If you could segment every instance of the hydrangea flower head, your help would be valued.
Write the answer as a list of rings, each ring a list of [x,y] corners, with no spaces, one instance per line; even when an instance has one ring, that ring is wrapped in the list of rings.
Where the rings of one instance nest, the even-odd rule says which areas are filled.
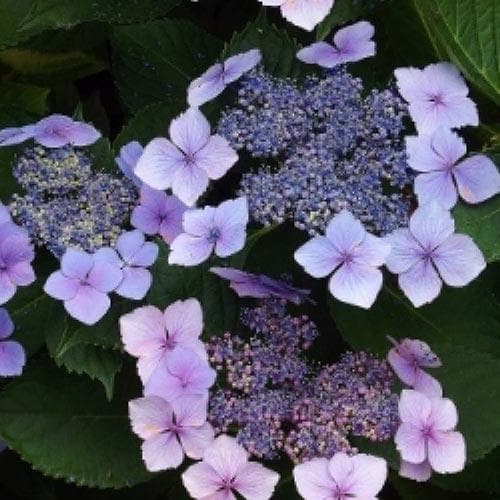
[[[107,247],[97,250],[94,255],[95,259],[109,262],[122,269],[123,276],[121,281],[114,291],[119,295],[126,298],[136,300],[140,300],[144,298],[152,284],[152,276],[150,271],[146,268],[154,264],[158,256],[158,245],[152,242],[146,242],[144,234],[138,230],[124,232],[118,239],[114,249]]]
[[[431,133],[439,127],[448,128],[458,128],[467,125],[477,126],[479,122],[477,108],[473,101],[468,97],[468,88],[463,78],[456,67],[450,63],[443,62],[428,65],[423,70],[411,67],[395,69],[396,82],[400,93],[409,104],[409,112],[419,133]]]
[[[214,267],[209,270],[222,278],[230,281],[230,287],[241,297],[265,298],[272,297],[282,298],[290,301],[296,304],[300,304],[309,294],[310,290],[300,289],[292,286],[285,281],[274,279],[262,274],[258,275],[242,271],[234,268],[226,267]]]
[[[187,205],[191,207],[205,191],[210,179],[214,180],[222,177],[238,161],[238,155],[230,146],[226,139],[218,135],[210,135],[210,123],[197,108],[190,108],[171,122],[169,132],[171,141],[165,138],[155,138],[146,146],[135,168],[135,173],[139,179],[151,187],[161,190],[171,188],[174,195]]]
[[[27,286],[34,282],[36,278],[31,264],[35,256],[34,251],[27,232],[10,221],[10,216],[5,207],[1,204],[0,209],[0,217],[4,222],[0,224],[0,304],[4,304],[14,296],[18,286]]]
[[[400,343],[390,337],[387,338],[395,345],[388,353],[388,361],[391,366],[401,381],[408,386],[413,388],[418,391],[431,396],[442,396],[442,389],[438,381],[424,371],[422,368],[433,368],[441,366],[441,362],[438,356],[432,352],[428,344],[420,340],[404,338]]]
[[[185,397],[169,403],[158,396],[143,397],[129,402],[129,414],[133,431],[143,440],[142,449],[142,457],[148,470],[154,472],[179,467],[183,461],[185,455],[193,459],[201,459],[204,451],[214,439],[214,433],[210,424],[206,422],[207,408],[207,398],[191,397]]]
[[[241,197],[233,200],[226,200],[216,207],[207,206],[201,209],[185,211],[183,218],[183,233],[176,237],[171,246],[171,252],[169,256],[169,264],[177,264],[187,266],[197,265],[206,260],[213,250],[218,257],[227,257],[236,253],[244,247],[246,236],[246,228],[248,221],[248,206],[246,197]]]
[[[232,56],[221,63],[218,63],[212,66],[199,77],[192,81],[188,88],[187,102],[191,106],[198,107],[216,97],[223,92],[227,85],[237,80],[246,72],[254,68],[262,60],[262,55],[259,49],[252,49],[246,52]]]
[[[17,376],[21,374],[26,361],[26,356],[23,348],[19,342],[4,340],[11,336],[14,331],[14,325],[8,313],[4,308],[0,308],[0,377],[6,377]]]
[[[203,360],[208,359],[203,342],[199,339],[203,328],[202,310],[199,302],[194,297],[184,301],[180,300],[169,305],[164,312],[152,306],[141,307],[121,317],[119,322],[122,341],[128,353],[138,358],[138,371],[142,381],[145,384],[164,358],[169,356],[178,346],[194,352]]]
[[[0,147],[21,143],[29,139],[33,139],[39,144],[48,148],[58,148],[66,145],[81,146],[87,146],[97,141],[102,135],[92,126],[83,122],[76,121],[67,116],[58,114],[54,114],[40,120],[34,124],[18,128],[8,128],[0,131]]]
[[[150,377],[144,388],[144,393],[146,396],[151,395],[159,396],[170,402],[178,398],[189,396],[194,396],[205,397],[209,388],[214,384],[216,377],[216,372],[209,366],[207,361],[201,359],[199,355],[191,350],[184,347],[176,347],[169,355],[164,357]]]
[[[417,468],[412,471],[422,480],[425,475],[430,476],[431,469],[439,473],[455,473],[464,469],[466,457],[465,442],[461,433],[454,430],[458,421],[457,411],[453,402],[449,399],[438,397],[429,397],[419,392],[412,390],[403,390],[400,397],[399,408],[401,423],[395,437],[395,443],[403,461],[408,463],[404,465],[404,473],[407,475],[412,473],[411,463]]]
[[[486,266],[484,258],[480,250],[469,236],[454,233],[454,222],[450,213],[438,204],[434,202],[429,204],[418,207],[410,218],[409,227],[395,230],[385,238],[393,247],[386,263],[389,270],[398,275],[399,286],[415,307],[419,307],[434,300],[440,293],[443,281],[450,286],[457,287],[463,287],[477,277]]]
[[[312,31],[316,25],[320,23],[329,13],[333,6],[335,0],[258,0],[265,6],[273,6],[280,7],[281,13],[285,19],[293,24],[302,28],[308,31]]]
[[[478,154],[459,161],[466,153],[466,146],[463,140],[454,132],[448,129],[438,128],[430,135],[406,136],[406,142],[408,157],[408,164],[419,173],[415,180],[414,190],[421,205],[435,201],[439,203],[445,208],[450,209],[456,204],[459,196],[468,203],[479,203],[491,197],[500,192],[500,174],[496,166],[486,155]]]
[[[61,260],[61,269],[51,274],[44,285],[44,291],[53,298],[64,301],[65,308],[69,315],[87,325],[92,325],[99,321],[106,313],[110,306],[109,292],[115,290],[122,280],[123,274],[119,265],[105,260],[97,259],[92,255],[86,252],[70,248],[66,251]]]
[[[361,21],[345,27],[337,31],[333,38],[333,45],[323,41],[314,43],[300,50],[297,54],[297,58],[302,61],[309,64],[315,64],[327,68],[332,68],[340,64],[358,61],[375,55],[375,43],[371,39],[374,34],[374,28],[372,24],[366,21]]]
[[[142,186],[142,182],[135,174],[135,168],[140,157],[142,155],[143,149],[142,145],[136,141],[132,141],[121,147],[119,155],[114,159],[124,176],[131,180],[138,189]]]
[[[169,246],[173,241],[182,231],[182,217],[187,208],[177,197],[155,189],[143,184],[140,191],[140,197],[139,204],[133,210],[131,218],[131,225],[149,235],[154,235],[159,234]]]
[[[182,480],[191,497],[197,499],[234,500],[236,492],[247,500],[266,500],[271,498],[279,478],[277,473],[255,462],[248,461],[248,454],[237,442],[237,440],[224,434],[215,439],[205,451],[203,457],[203,461],[190,466],[182,475]]]
[[[295,253],[295,260],[304,268],[307,273],[316,278],[321,278],[333,274],[329,283],[329,290],[338,300],[365,308],[371,307],[382,286],[383,276],[378,267],[383,265],[390,252],[390,246],[380,238],[374,236],[367,232],[362,225],[350,212],[343,210],[330,221],[326,229],[326,236],[316,236],[299,248]]]
[[[387,465],[384,459],[369,455],[361,454],[350,456],[344,453],[337,453],[329,460],[322,458],[317,458],[299,465],[295,466],[293,473],[296,486],[299,494],[306,500],[330,499],[335,500],[343,500],[347,498],[374,499],[383,487],[387,477]]]

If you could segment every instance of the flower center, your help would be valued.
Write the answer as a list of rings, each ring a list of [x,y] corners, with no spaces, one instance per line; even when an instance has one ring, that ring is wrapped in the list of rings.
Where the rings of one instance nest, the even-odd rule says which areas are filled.
[[[173,338],[167,335],[163,344],[164,348],[168,350],[173,350],[176,346],[177,344]]]
[[[210,243],[214,243],[219,239],[221,235],[220,230],[216,227],[214,227],[210,229],[206,237],[207,239]]]
[[[428,425],[426,425],[422,427],[421,432],[423,437],[428,438],[426,439],[432,438],[433,432],[432,426]]]
[[[436,105],[440,105],[444,104],[444,100],[442,94],[434,94],[429,97],[429,101]]]

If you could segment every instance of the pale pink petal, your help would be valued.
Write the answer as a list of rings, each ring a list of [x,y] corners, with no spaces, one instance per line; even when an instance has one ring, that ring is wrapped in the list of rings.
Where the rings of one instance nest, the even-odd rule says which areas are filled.
[[[214,431],[211,425],[207,421],[198,427],[184,427],[178,431],[178,435],[186,455],[193,459],[200,459],[206,450],[214,440]]]
[[[237,225],[225,226],[220,229],[220,235],[215,244],[215,254],[220,257],[224,258],[234,254],[244,248],[246,237],[246,226],[239,224]]]
[[[330,475],[333,479],[338,487],[342,489],[346,489],[350,482],[350,477],[354,469],[354,464],[351,458],[347,454],[342,452],[338,452],[329,460],[328,468]]]
[[[433,438],[428,440],[428,459],[433,470],[441,474],[448,473],[456,473],[461,471],[465,468],[466,454],[465,440],[460,432],[442,432],[438,431],[434,433]]]
[[[411,424],[403,423],[399,426],[394,439],[397,449],[400,453],[403,460],[413,463],[421,463],[427,458],[426,447],[426,440],[420,429]]]
[[[391,246],[388,241],[368,233],[366,233],[365,237],[361,244],[354,249],[353,256],[355,262],[377,267],[383,265],[391,252]]]
[[[13,284],[19,286],[26,286],[34,282],[36,278],[33,268],[29,262],[19,262],[9,266],[6,272],[10,279]]]
[[[428,251],[433,249],[445,241],[454,231],[454,222],[449,211],[445,209],[435,202],[418,207],[413,213],[410,219],[409,226],[410,231],[423,248]]]
[[[454,429],[458,423],[458,415],[456,406],[450,399],[438,397],[439,398],[431,398],[431,403],[432,407],[431,412],[430,419],[433,429],[441,431],[449,431]]]
[[[170,404],[162,398],[155,396],[149,396],[144,398],[140,398],[129,401],[129,415],[133,432],[138,435],[141,439],[145,440],[168,430],[172,427],[172,416],[173,412]]]
[[[179,234],[171,244],[171,251],[168,259],[168,263],[186,266],[193,266],[205,261],[209,257],[213,250],[214,244],[210,242],[204,237],[194,237],[187,234]]]
[[[466,154],[467,149],[464,140],[455,132],[447,128],[440,127],[431,135],[431,147],[439,159],[442,166],[448,168],[452,167],[460,158]]]
[[[224,69],[222,63],[217,63],[209,68],[199,77],[192,81],[188,87],[187,94],[187,101],[190,106],[198,107],[209,101],[210,101],[222,93],[225,88],[225,83],[223,77],[223,73]]]
[[[417,369],[416,374],[415,381],[413,385],[414,389],[430,397],[442,397],[443,391],[440,383],[433,377],[421,369]]]
[[[419,307],[434,300],[439,294],[442,287],[442,283],[441,279],[434,268],[430,260],[426,259],[422,259],[415,264],[408,270],[399,275],[398,280],[399,285],[402,290],[415,307]]]
[[[402,228],[393,231],[393,232],[386,236],[386,238],[391,247],[391,251],[388,256],[385,263],[390,272],[398,274],[407,271],[422,258],[423,249],[408,229]]]
[[[26,363],[26,354],[21,344],[14,341],[0,341],[0,377],[9,377],[21,375],[23,368]]]
[[[366,21],[361,21],[345,27],[336,32],[333,39],[335,45],[343,57],[344,62],[355,62],[375,55],[375,43],[371,40],[375,31],[373,25]]]
[[[414,191],[417,196],[420,205],[424,205],[435,201],[441,205],[444,209],[451,209],[456,203],[458,199],[457,189],[454,183],[451,171],[437,171],[417,175],[414,182]]]
[[[215,220],[216,208],[211,206],[206,206],[201,209],[191,210],[186,211],[183,216],[183,227],[185,232],[193,236],[206,236],[209,231],[216,225]]]
[[[409,102],[420,101],[425,99],[426,84],[425,77],[422,70],[412,67],[407,67],[405,68],[399,68],[394,71],[396,82],[399,92],[404,99]]]
[[[252,69],[262,60],[262,55],[259,49],[252,49],[245,52],[230,57],[224,61],[224,81],[226,85],[235,81],[240,78],[243,74]]]
[[[209,178],[207,172],[201,168],[197,163],[188,163],[176,171],[172,180],[172,192],[178,199],[188,206],[193,206],[198,199],[207,189],[209,182]]]
[[[45,293],[54,298],[60,300],[68,300],[76,296],[80,286],[80,279],[66,277],[61,271],[56,271],[49,276],[44,286]]]
[[[97,130],[91,125],[86,123],[80,122],[73,122],[73,126],[68,130],[66,132],[66,136],[69,143],[75,146],[86,146],[90,145],[94,143],[101,137],[101,133]]]
[[[141,249],[145,242],[145,236],[141,231],[137,230],[133,230],[122,233],[118,238],[116,242],[115,247],[124,261],[129,264],[135,263],[134,258],[135,254]]]
[[[33,137],[34,129],[33,127],[27,128],[28,127],[16,128],[14,127],[4,128],[5,129],[0,130],[0,147],[19,144]]]
[[[15,327],[13,322],[7,310],[3,308],[0,308],[0,339],[5,339],[11,336],[14,331]]]
[[[429,83],[427,87],[435,92],[442,90],[446,90],[447,94],[455,96],[466,96],[468,93],[468,88],[464,80],[456,66],[449,62],[440,62],[436,63],[430,64],[423,69],[423,74]]]
[[[226,435],[221,435],[213,441],[210,447],[205,450],[203,459],[205,463],[209,465],[223,478],[228,480],[238,475],[240,470],[242,470],[248,461],[248,454],[243,447],[238,444],[235,438],[230,437]]]
[[[186,396],[172,401],[172,405],[175,415],[175,421],[179,427],[198,427],[204,424],[207,419],[208,394],[200,396]]]
[[[443,160],[432,146],[432,141],[433,135],[427,134],[422,134],[417,136],[406,136],[405,138],[407,157],[408,155],[408,164],[410,167],[418,172],[428,172],[445,170],[446,165],[444,164]],[[465,148],[465,143],[462,144]]]
[[[209,179],[216,180],[224,176],[227,172],[238,160],[238,155],[231,147],[228,141],[223,137],[218,135],[214,135],[209,138],[207,143],[196,155],[194,161],[198,167],[204,169],[207,174]]]
[[[288,0],[280,6],[283,17],[292,23],[308,31],[312,31],[316,25],[320,23],[328,14],[333,6],[334,0]]]
[[[86,252],[77,249],[69,248],[66,251],[61,260],[61,270],[65,276],[72,278],[78,278],[82,280],[86,279],[87,275],[94,265],[94,260],[92,256]]]
[[[341,301],[367,309],[371,307],[382,287],[383,277],[381,271],[371,266],[352,262],[343,264],[340,268],[336,270],[329,282],[329,289],[333,296]]]
[[[403,390],[399,402],[399,414],[402,421],[412,424],[416,426],[427,422],[432,410],[431,400],[426,396],[414,390]]]
[[[430,465],[427,460],[419,464],[413,464],[409,462],[402,460],[400,466],[399,475],[405,478],[412,479],[418,482],[424,482],[429,480],[432,474],[432,470]]]
[[[323,499],[331,498],[336,488],[336,484],[329,472],[329,461],[325,458],[316,458],[295,466],[293,470],[294,481],[298,492],[304,500]]]
[[[408,352],[411,358],[417,361],[419,366],[424,367],[438,367],[442,366],[441,360],[439,358],[431,349],[429,345],[425,342],[417,339],[404,339],[401,343],[401,348],[407,352]]]
[[[176,172],[184,166],[185,162],[185,158],[181,151],[175,147],[175,145],[165,138],[156,138],[146,145],[142,154],[137,163],[135,170],[135,175],[146,184],[155,189],[163,190],[171,187]]]
[[[104,293],[108,293],[114,290],[119,285],[123,278],[123,273],[119,266],[106,261],[95,261],[94,265],[88,275],[87,283],[97,290]]]
[[[187,155],[192,156],[206,145],[210,136],[210,124],[203,114],[196,108],[190,108],[180,115],[171,122],[169,130],[170,137],[173,143],[183,151]]]
[[[248,209],[248,202],[245,196],[234,199],[226,200],[216,207],[214,218],[215,226],[220,228],[225,227],[238,226],[246,227],[249,218]]]
[[[388,471],[386,461],[381,458],[361,453],[352,457],[353,469],[350,475],[350,480],[351,484],[348,490],[350,494],[356,498],[375,498],[377,494],[381,491],[387,478]]]
[[[5,303],[9,301],[15,294],[17,288],[11,281],[6,272],[0,271],[0,305]]]
[[[137,370],[142,383],[146,385],[149,381],[154,372],[157,370],[161,363],[163,363],[165,359],[173,350],[165,348],[161,345],[156,351],[152,351],[152,353],[144,356],[139,357],[137,363]]]
[[[350,212],[344,209],[339,214],[335,215],[329,223],[326,229],[326,236],[340,253],[351,253],[353,249],[362,243],[366,235],[366,231],[361,222],[354,217]]]
[[[451,286],[458,287],[465,286],[479,275],[486,268],[486,263],[480,250],[469,236],[461,234],[453,234],[436,249],[433,253],[433,261],[437,268],[444,282]]]
[[[98,322],[106,313],[110,306],[110,299],[106,294],[99,291],[90,286],[81,286],[78,291],[75,297],[64,302],[65,310],[74,318],[87,325],[92,325]]]
[[[332,68],[344,62],[343,56],[337,49],[326,42],[317,42],[305,47],[297,52],[297,58],[303,62],[309,64],[316,64],[325,68]]]
[[[176,343],[185,343],[199,338],[203,329],[203,315],[200,303],[197,299],[191,298],[184,301],[180,300],[171,304],[165,309],[164,316],[164,320],[165,326],[168,332],[169,339],[173,340]]]
[[[396,348],[392,348],[388,354],[388,361],[394,371],[400,380],[405,384],[412,387],[414,386],[416,377],[416,371],[417,369],[414,364],[411,360],[405,358],[399,354]]]
[[[166,338],[163,313],[155,307],[151,306],[144,306],[122,316],[119,321],[121,338],[126,351],[130,354],[136,357],[150,356],[161,350]]]
[[[223,486],[221,478],[217,471],[210,465],[204,462],[200,462],[192,465],[182,474],[182,480],[185,487],[191,496],[192,497],[198,499],[202,499],[210,498]]]
[[[121,281],[114,291],[117,294],[123,297],[134,300],[142,300],[146,295],[152,284],[152,275],[150,271],[146,269],[138,267],[133,267],[125,266],[122,271],[123,277]]]
[[[167,432],[152,437],[144,441],[142,445],[142,456],[148,471],[155,472],[179,467],[184,459],[184,453],[175,433]]]
[[[256,462],[249,462],[241,468],[240,468],[234,482],[234,489],[243,496],[246,500],[267,500],[272,498],[276,485],[279,480],[279,474],[271,470]]]
[[[329,239],[323,236],[316,236],[297,249],[294,254],[294,258],[297,263],[301,265],[308,274],[316,278],[321,278],[330,275],[333,271],[342,261],[341,255]]]
[[[479,203],[499,193],[500,191],[500,174],[496,166],[487,156],[478,154],[464,160],[456,165],[453,172],[460,196],[468,203]]]

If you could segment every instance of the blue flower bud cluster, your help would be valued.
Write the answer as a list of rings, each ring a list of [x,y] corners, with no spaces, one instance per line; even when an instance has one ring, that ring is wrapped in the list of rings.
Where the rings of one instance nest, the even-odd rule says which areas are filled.
[[[375,441],[383,441],[393,438],[398,422],[398,396],[392,392],[393,374],[387,363],[363,352],[344,354],[339,362],[323,366],[307,360],[304,355],[318,334],[316,327],[307,316],[294,317],[287,313],[285,300],[265,299],[258,307],[243,309],[241,323],[253,333],[247,338],[227,332],[224,336],[212,338],[207,346],[210,362],[223,380],[224,387],[212,390],[209,407],[209,420],[218,432],[235,432],[240,443],[251,453],[259,458],[274,459],[285,453],[295,464],[320,456],[329,457],[340,451],[351,453],[356,451],[349,441],[349,436],[362,436]]]
[[[26,149],[17,159],[13,167],[13,175],[26,194],[15,194],[11,200],[10,209],[14,220],[28,231],[35,244],[47,247],[56,257],[61,257],[69,246],[91,252],[103,246],[113,246],[128,220],[137,196],[135,188],[129,180],[122,177],[118,178],[106,173],[93,173],[92,168],[92,160],[87,154],[70,146],[54,149],[47,149],[41,146]]]
[[[406,105],[392,89],[364,91],[361,80],[350,75],[343,66],[329,71],[323,76],[309,76],[301,86],[292,80],[272,78],[261,70],[254,70],[242,79],[237,106],[224,110],[218,126],[218,132],[227,138],[235,149],[245,150],[264,162],[258,171],[243,174],[239,194],[247,196],[251,215],[254,220],[265,225],[280,223],[291,218],[296,226],[312,235],[322,233],[331,217],[346,207],[372,231],[382,235],[407,224],[413,196],[412,191],[413,175],[407,164],[404,140],[404,120],[408,116]]]

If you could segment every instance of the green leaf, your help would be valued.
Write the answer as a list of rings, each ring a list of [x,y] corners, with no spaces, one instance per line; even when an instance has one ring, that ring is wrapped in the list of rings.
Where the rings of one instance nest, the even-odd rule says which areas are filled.
[[[126,395],[121,399],[108,403],[100,386],[86,377],[70,375],[48,362],[31,367],[19,378],[10,383],[0,394],[0,434],[9,446],[34,468],[47,475],[85,486],[103,488],[120,488],[140,483],[152,477],[145,469],[141,459],[138,439],[131,432],[127,412],[127,401],[130,396]]]
[[[219,335],[235,326],[238,316],[237,298],[224,281],[209,271],[211,266],[209,262],[193,267],[186,267],[167,264],[167,246],[160,242],[160,255],[151,270],[154,277],[153,284],[146,298],[146,302],[157,306],[162,309],[176,300],[194,297],[200,301],[203,309],[205,326],[204,331],[206,336]]]
[[[147,106],[136,113],[124,127],[115,140],[113,144],[114,151],[118,153],[119,149],[126,144],[134,140],[139,142],[144,145],[155,137],[168,135],[169,122],[185,109],[185,104],[180,102],[173,103],[160,103]]]
[[[217,59],[222,47],[219,40],[191,23],[183,20],[164,20],[143,24],[119,27],[114,30],[113,43],[114,72],[117,85],[125,103],[131,110],[135,111],[153,103],[164,102],[172,103],[181,102],[185,103],[187,85]]]
[[[92,54],[79,51],[67,52],[40,52],[31,50],[17,49],[8,49],[0,52],[0,62],[4,64],[20,75],[30,77],[30,81],[34,79],[43,82],[52,82],[64,79],[77,79],[101,71],[107,67],[106,63],[103,60]]]
[[[137,21],[146,21],[166,14],[181,1],[178,0],[29,0],[0,0],[0,48],[13,45],[45,30],[66,29],[85,21],[102,21],[119,24],[125,24]]]
[[[499,266],[490,266],[482,275],[467,287],[459,289],[446,289],[432,304],[416,309],[390,285],[386,285],[372,308],[366,311],[331,300],[331,314],[343,336],[355,350],[368,350],[385,356],[390,346],[384,336],[419,338],[427,341],[442,360],[443,367],[432,372],[442,383],[445,395],[456,401],[460,416],[460,429],[464,432],[468,445],[468,457],[470,461],[477,460],[500,444],[500,420],[492,415],[500,413],[500,403],[498,382],[500,375],[500,327],[498,278]]]
[[[500,36],[499,32],[500,10],[497,0],[414,0],[414,4],[436,49],[442,58],[448,58],[459,67],[466,77],[481,91],[493,101],[500,104],[500,60],[498,56],[500,52]]]
[[[300,65],[296,59],[296,53],[299,48],[296,41],[290,37],[287,31],[280,29],[268,22],[262,13],[255,21],[251,22],[240,32],[235,34],[224,51],[223,58],[255,48],[259,48],[263,56],[263,63],[267,71],[275,76],[297,76],[300,72]]]
[[[470,235],[482,251],[487,261],[490,262],[500,260],[500,196],[496,196],[495,198],[474,206],[460,203],[454,208],[453,213],[455,220],[457,232],[464,233]]]
[[[50,93],[50,89],[48,88],[13,82],[2,82],[0,85],[0,107],[13,105],[30,113],[41,115],[45,113],[47,108],[47,99]]]
[[[115,378],[122,366],[122,360],[119,352],[101,348],[87,343],[74,343],[68,346],[67,336],[72,336],[67,327],[63,330],[51,329],[46,337],[47,347],[51,356],[58,366],[63,366],[69,373],[85,374],[89,376],[92,380],[97,379],[102,383],[105,389],[107,397],[110,401],[113,396],[114,382]]]

